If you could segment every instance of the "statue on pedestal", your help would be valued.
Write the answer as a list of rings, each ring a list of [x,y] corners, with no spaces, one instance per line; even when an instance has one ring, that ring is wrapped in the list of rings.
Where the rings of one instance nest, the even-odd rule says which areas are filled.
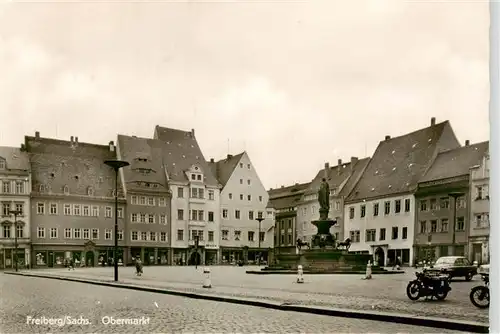
[[[318,220],[327,220],[330,207],[330,200],[329,202],[330,194],[330,189],[328,183],[327,183],[325,178],[323,178],[322,181],[320,188],[318,192],[318,199],[320,207],[319,211],[320,215],[320,219]]]

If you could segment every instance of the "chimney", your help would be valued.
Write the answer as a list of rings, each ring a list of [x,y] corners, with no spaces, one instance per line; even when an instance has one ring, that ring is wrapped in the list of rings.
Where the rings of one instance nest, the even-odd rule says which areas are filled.
[[[330,169],[328,168],[330,167],[328,162],[326,162],[325,165],[324,164],[326,170]]]
[[[194,139],[195,135],[195,130],[193,129],[191,129],[191,135]]]
[[[211,158],[210,161],[210,163],[214,163],[214,158]]]
[[[72,135],[70,138],[71,143],[72,145],[74,141],[74,137]]]
[[[386,141],[392,138],[391,137],[390,135],[386,135],[385,138]]]
[[[78,137],[75,137],[75,141],[74,141],[77,146],[78,143]]]
[[[25,144],[21,144],[21,150],[20,148],[21,152],[25,152],[26,150]]]
[[[433,117],[431,119],[431,126],[434,126],[436,123],[436,119],[437,118]]]
[[[465,141],[465,146],[469,146],[470,145],[470,141],[468,140]]]
[[[342,164],[342,159],[338,159],[338,166],[341,166]]]
[[[38,139],[40,138],[40,133],[41,132],[37,131],[35,133],[35,138]]]
[[[327,161],[324,166],[325,167],[324,170],[324,178],[326,179],[328,178],[329,170],[329,164]]]
[[[284,188],[284,185],[281,185],[281,188]]]
[[[232,158],[233,156],[230,154],[228,154],[227,157],[228,160]]]
[[[351,164],[350,166],[351,172],[353,171],[355,166],[358,161],[358,157],[351,157]]]
[[[114,147],[114,143],[115,142],[111,141],[109,143],[109,148],[110,152],[114,152],[115,148]]]

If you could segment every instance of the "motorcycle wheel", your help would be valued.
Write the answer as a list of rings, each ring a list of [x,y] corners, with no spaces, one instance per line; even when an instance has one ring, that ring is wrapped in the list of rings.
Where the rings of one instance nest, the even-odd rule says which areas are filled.
[[[436,299],[439,300],[443,300],[447,297],[448,293],[448,291],[444,290],[442,290],[438,292],[435,295]]]
[[[419,299],[420,297],[420,286],[419,282],[415,281],[413,281],[408,283],[406,290],[407,295],[410,300],[415,301]]]
[[[487,287],[483,286],[477,286],[473,288],[472,287],[470,294],[470,300],[474,306],[475,306],[482,309],[489,308],[489,290]]]

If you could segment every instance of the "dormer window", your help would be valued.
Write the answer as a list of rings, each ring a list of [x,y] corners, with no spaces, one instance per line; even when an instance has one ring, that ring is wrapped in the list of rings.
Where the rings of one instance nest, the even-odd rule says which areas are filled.
[[[39,192],[41,193],[45,193],[45,185],[41,184],[39,187]]]
[[[0,170],[2,170],[6,169],[6,161],[4,159],[0,158]]]
[[[149,160],[146,158],[136,158],[137,161],[142,162],[146,162]]]
[[[63,193],[66,195],[70,194],[69,193],[69,188],[66,184],[63,188]]]
[[[191,174],[191,178],[192,180],[196,180],[196,174]]]
[[[94,189],[92,187],[88,187],[87,190],[87,195],[89,196],[93,196],[94,194]]]
[[[197,175],[197,180],[199,181],[203,180],[202,179],[201,175]]]

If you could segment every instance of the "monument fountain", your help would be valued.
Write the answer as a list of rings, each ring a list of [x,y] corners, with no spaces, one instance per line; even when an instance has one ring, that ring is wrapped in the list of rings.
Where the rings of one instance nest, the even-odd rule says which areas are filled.
[[[297,250],[295,254],[276,254],[277,263],[264,268],[260,271],[247,271],[248,274],[296,274],[298,266],[302,266],[305,274],[333,274],[337,273],[352,274],[365,274],[366,268],[369,261],[373,261],[372,255],[368,254],[357,254],[349,253],[349,248],[352,241],[348,238],[342,242],[338,242],[330,232],[330,228],[336,225],[338,221],[327,218],[330,210],[329,200],[330,194],[329,186],[324,177],[317,195],[320,207],[320,216],[319,220],[310,222],[317,228],[317,233],[313,237],[310,244],[297,239]],[[393,273],[377,266],[372,266],[372,273]]]

